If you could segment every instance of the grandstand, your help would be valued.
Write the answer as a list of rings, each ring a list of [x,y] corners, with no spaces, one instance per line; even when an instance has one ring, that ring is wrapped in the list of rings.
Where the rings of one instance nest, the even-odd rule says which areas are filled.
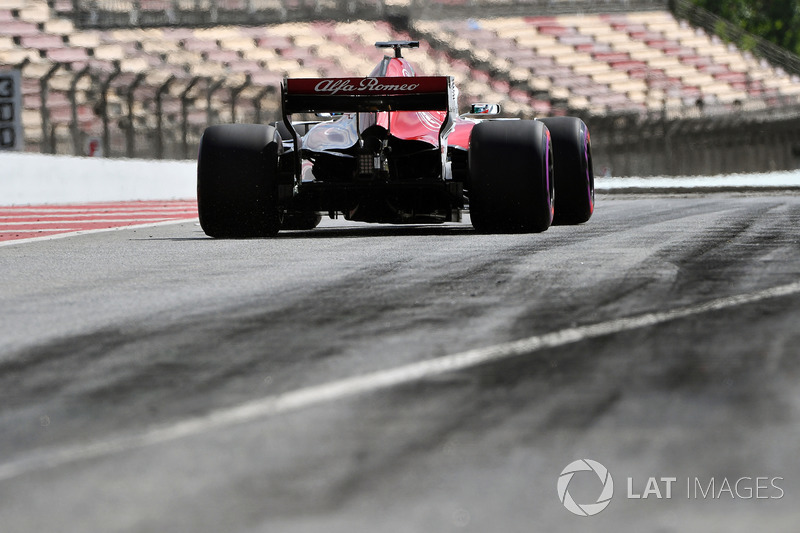
[[[453,48],[472,65],[489,65],[509,79],[513,87],[560,104],[575,113],[604,114],[618,112],[645,112],[705,105],[745,105],[764,108],[784,97],[800,96],[800,86],[796,79],[747,54],[677,20],[667,11],[654,12],[605,15],[576,15],[459,20],[417,21],[414,26],[420,33],[441,47]]]
[[[422,47],[408,56],[421,73],[453,75],[460,90],[461,109],[475,101],[500,102],[509,116],[529,117],[573,113],[586,119],[635,116],[642,120],[761,112],[793,107],[800,101],[798,78],[676,18],[661,1],[605,0],[492,1],[450,0],[423,2],[397,0],[348,1],[258,0],[94,0],[0,0],[0,69],[16,68],[22,71],[25,145],[28,151],[81,154],[100,151],[110,156],[173,158],[193,158],[200,133],[208,124],[230,122],[270,122],[278,119],[278,88],[283,77],[354,76],[367,74],[384,54],[372,46],[375,41],[419,38]]]

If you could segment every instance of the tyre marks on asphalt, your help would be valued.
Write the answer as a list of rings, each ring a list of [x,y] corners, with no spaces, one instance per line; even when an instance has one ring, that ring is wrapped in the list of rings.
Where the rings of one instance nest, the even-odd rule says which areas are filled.
[[[125,228],[168,224],[197,218],[197,205],[195,200],[171,200],[169,201],[141,201],[85,204],[77,205],[52,205],[0,207],[0,246],[69,236]]]
[[[531,356],[546,350],[605,336],[652,327],[678,320],[800,294],[800,280],[790,283],[754,292],[735,295],[659,312],[647,313],[567,328],[517,340],[446,355],[300,388],[277,395],[267,396],[204,414],[153,427],[140,433],[124,434],[98,441],[34,451],[18,459],[0,464],[0,481],[5,481],[30,473],[74,463],[170,442],[245,423],[251,423],[261,419],[380,391],[516,357]]]

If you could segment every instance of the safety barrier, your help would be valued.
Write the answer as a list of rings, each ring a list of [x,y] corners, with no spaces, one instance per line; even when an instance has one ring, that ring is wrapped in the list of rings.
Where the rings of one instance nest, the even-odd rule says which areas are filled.
[[[800,106],[794,105],[777,110],[718,115],[698,112],[694,117],[673,117],[668,113],[658,116],[620,116],[594,117],[588,120],[592,138],[596,173],[620,176],[685,175],[706,175],[800,169]]]

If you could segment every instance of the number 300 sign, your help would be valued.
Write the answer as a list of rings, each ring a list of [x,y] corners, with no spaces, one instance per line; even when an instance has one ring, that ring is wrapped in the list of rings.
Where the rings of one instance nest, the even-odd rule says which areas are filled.
[[[21,99],[20,95],[21,81],[19,71],[0,71],[0,150],[18,150],[22,149]]]

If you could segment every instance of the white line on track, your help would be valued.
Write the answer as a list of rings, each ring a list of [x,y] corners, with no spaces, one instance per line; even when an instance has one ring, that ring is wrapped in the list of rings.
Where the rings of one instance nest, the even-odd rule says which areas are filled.
[[[75,224],[88,223],[92,224],[103,223],[137,222],[156,221],[164,221],[165,216],[158,216],[150,218],[131,218],[127,217],[109,218],[99,218],[97,219],[89,218],[81,220],[70,219],[52,220],[20,221],[16,221],[10,222],[0,221],[0,227],[10,226],[31,225],[51,225],[69,223]]]
[[[99,216],[161,216],[184,215],[191,212],[196,212],[196,210],[182,209],[173,209],[169,210],[98,210],[96,211],[84,210],[49,212],[36,212],[26,211],[22,214],[5,212],[0,212],[0,216],[4,219],[9,218],[17,219],[28,218],[68,218],[76,216],[86,216],[86,217]]]
[[[88,234],[118,231],[154,227],[184,223],[196,222],[198,218],[187,218],[183,219],[174,219],[160,222],[134,225],[118,226],[107,228],[74,231],[45,236],[20,239],[13,239],[0,241],[0,247],[43,241],[47,241]],[[52,231],[52,229],[46,230],[43,227],[42,231]]]
[[[275,396],[270,396],[167,425],[153,427],[138,434],[119,436],[96,442],[42,450],[4,464],[0,464],[0,481],[14,478],[18,476],[84,460],[88,460],[168,442],[230,426],[410,383],[446,373],[453,372],[590,339],[652,326],[679,319],[800,293],[800,281],[752,293],[721,298],[699,304],[656,313],[649,313],[570,328],[506,343],[466,351],[300,389]]]
[[[147,211],[114,211],[92,212],[83,210],[72,213],[45,213],[17,215],[17,214],[0,213],[0,222],[4,219],[45,219],[74,220],[75,216],[86,217],[92,217],[103,216],[116,218],[118,217],[125,218],[141,216],[152,217],[186,216],[191,210]],[[192,213],[196,213],[195,209]]]
[[[183,203],[181,204],[158,206],[130,206],[123,204],[119,206],[108,205],[96,206],[89,205],[85,206],[67,207],[0,207],[0,216],[18,216],[17,213],[28,213],[34,216],[81,214],[93,215],[91,214],[104,213],[113,214],[117,213],[128,214],[132,212],[157,213],[184,213],[190,211],[196,211],[196,205]]]
[[[135,211],[160,212],[179,211],[186,211],[196,209],[196,204],[184,202],[180,203],[164,205],[140,205],[132,206],[128,204],[110,205],[56,206],[27,206],[5,207],[0,206],[0,214],[5,215],[12,215],[19,212],[34,213],[68,213],[124,212]]]

